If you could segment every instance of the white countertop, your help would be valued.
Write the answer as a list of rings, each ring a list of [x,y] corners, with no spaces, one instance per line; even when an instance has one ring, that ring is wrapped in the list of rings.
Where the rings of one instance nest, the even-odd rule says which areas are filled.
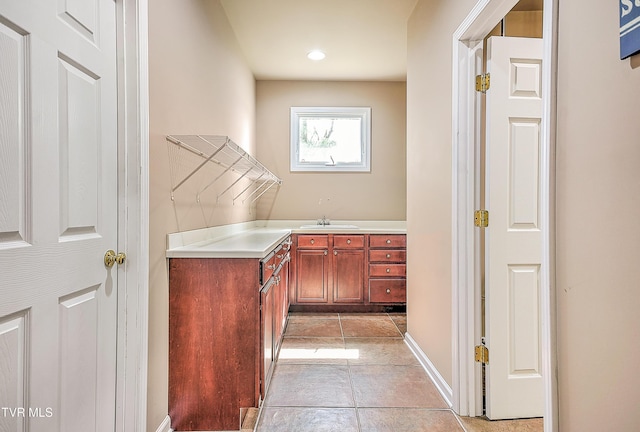
[[[167,237],[166,258],[256,258],[261,259],[267,255],[292,233],[353,233],[370,234],[374,233],[395,234],[406,234],[406,223],[402,221],[332,221],[330,225],[323,227],[315,227],[315,221],[278,220],[280,221],[257,221],[213,227],[170,234]],[[352,225],[356,228],[339,228],[338,225]],[[313,226],[308,228],[300,228],[305,225]]]

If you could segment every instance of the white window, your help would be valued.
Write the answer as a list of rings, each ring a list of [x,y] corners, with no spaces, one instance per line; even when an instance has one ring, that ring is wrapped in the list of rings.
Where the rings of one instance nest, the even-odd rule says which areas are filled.
[[[291,107],[291,160],[290,167],[291,171],[343,171],[370,172],[371,145],[370,143],[371,125],[370,120],[371,108],[367,107]]]

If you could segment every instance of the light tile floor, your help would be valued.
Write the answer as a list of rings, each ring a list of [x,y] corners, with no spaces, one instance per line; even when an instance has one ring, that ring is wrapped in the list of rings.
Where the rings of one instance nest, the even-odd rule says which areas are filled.
[[[402,314],[311,314],[295,313],[290,315],[284,340],[256,430],[258,432],[483,432],[542,432],[542,419],[491,422],[477,418],[459,418],[450,410],[425,372],[403,341],[403,336],[406,331],[406,316]]]

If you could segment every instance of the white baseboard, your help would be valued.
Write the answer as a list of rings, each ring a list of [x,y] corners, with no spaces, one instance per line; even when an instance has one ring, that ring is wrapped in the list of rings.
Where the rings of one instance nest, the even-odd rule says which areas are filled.
[[[453,394],[451,388],[436,368],[409,333],[405,333],[405,342],[413,353],[435,385],[449,407],[452,408]]]
[[[169,416],[167,415],[163,421],[161,423],[156,430],[156,432],[173,432],[173,429],[171,429],[171,420]]]

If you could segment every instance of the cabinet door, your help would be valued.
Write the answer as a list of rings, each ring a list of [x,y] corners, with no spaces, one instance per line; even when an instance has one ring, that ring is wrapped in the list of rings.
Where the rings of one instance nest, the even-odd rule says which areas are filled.
[[[365,251],[362,249],[334,249],[333,254],[333,303],[364,303],[365,268]]]
[[[327,303],[329,299],[328,290],[328,252],[326,249],[322,250],[316,250],[298,249],[296,253],[296,302],[300,304],[309,303]]]
[[[264,399],[271,375],[274,362],[274,297],[276,290],[275,278],[271,278],[264,287],[261,292],[261,344],[263,359],[261,374],[261,393],[262,399]]]

